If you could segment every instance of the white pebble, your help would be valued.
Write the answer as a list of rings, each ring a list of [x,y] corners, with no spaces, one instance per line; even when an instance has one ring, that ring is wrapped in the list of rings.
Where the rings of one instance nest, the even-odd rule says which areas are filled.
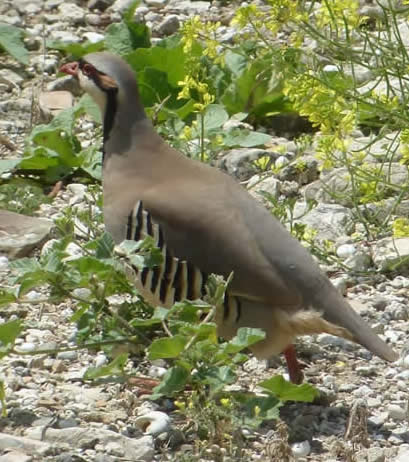
[[[323,72],[329,73],[338,72],[339,72],[338,66],[329,64],[323,67]]]
[[[65,250],[68,255],[68,256],[61,260],[64,261],[64,262],[74,260],[79,258],[83,255],[83,251],[81,247],[76,244],[72,242],[70,243],[69,243],[65,249]]]
[[[351,244],[343,244],[338,247],[336,251],[337,256],[344,259],[352,256],[355,255],[355,254],[357,250],[355,246]]]
[[[288,164],[289,162],[289,160],[284,156],[279,156],[275,162],[275,167],[277,168],[281,168]]]
[[[22,343],[20,346],[16,347],[17,352],[18,351],[25,352],[31,352],[35,350],[36,348],[35,344],[30,342],[24,342],[26,343]]]
[[[42,298],[42,294],[39,293],[39,292],[32,290],[26,294],[26,299],[31,300],[36,300]]]
[[[390,404],[388,407],[388,417],[394,420],[401,421],[405,420],[407,418],[406,411],[398,405],[394,404]]]
[[[156,435],[166,432],[170,429],[170,419],[168,415],[162,412],[158,411],[151,411],[136,418],[135,423],[145,434]]]
[[[91,290],[87,288],[77,288],[73,290],[72,294],[76,297],[86,300],[88,300],[91,296]]]
[[[166,374],[167,370],[166,368],[152,365],[154,366],[149,367],[148,375],[152,377],[159,378],[163,377]]]
[[[95,361],[95,367],[100,367],[107,363],[108,362],[108,358],[103,354],[99,353],[96,358]]]
[[[291,447],[292,453],[295,458],[299,458],[308,456],[311,450],[311,448],[310,444],[308,440],[304,440],[306,441],[294,443]]]
[[[402,360],[401,362],[403,367],[406,369],[409,369],[409,355],[406,355]]]
[[[5,256],[0,256],[0,270],[4,270],[4,269],[8,268],[9,264],[9,261],[7,257]]]

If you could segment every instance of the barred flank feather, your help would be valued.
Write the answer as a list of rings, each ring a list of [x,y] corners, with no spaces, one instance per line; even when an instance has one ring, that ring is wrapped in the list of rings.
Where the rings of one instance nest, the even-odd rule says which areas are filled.
[[[207,275],[188,262],[179,259],[172,256],[165,243],[162,231],[159,225],[152,220],[151,214],[147,210],[143,208],[143,203],[139,200],[128,218],[126,235],[128,240],[133,240],[137,241],[143,239],[147,236],[151,236],[154,240],[155,246],[159,248],[163,256],[163,260],[161,264],[152,268],[144,268],[141,272],[138,268],[132,267],[137,277],[137,287],[145,298],[153,304],[170,307],[176,302],[181,301],[186,299],[193,300],[201,298],[205,295],[205,286],[207,279]]]

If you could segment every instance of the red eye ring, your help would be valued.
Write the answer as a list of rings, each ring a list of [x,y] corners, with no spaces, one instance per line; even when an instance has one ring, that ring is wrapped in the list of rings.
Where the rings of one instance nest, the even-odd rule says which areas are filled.
[[[91,64],[85,63],[82,67],[82,69],[81,69],[84,75],[89,76],[93,74],[95,70],[95,69]]]

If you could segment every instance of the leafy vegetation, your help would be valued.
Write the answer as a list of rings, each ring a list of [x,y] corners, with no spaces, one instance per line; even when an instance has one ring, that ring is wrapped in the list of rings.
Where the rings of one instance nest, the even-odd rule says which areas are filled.
[[[380,233],[388,232],[400,237],[409,235],[407,219],[393,216],[397,205],[408,196],[408,183],[392,184],[389,173],[394,163],[409,164],[407,51],[399,20],[409,14],[406,6],[397,11],[391,2],[376,3],[381,14],[373,18],[362,15],[355,0],[314,1],[270,0],[264,10],[253,4],[237,9],[233,22],[237,28],[237,41],[228,44],[220,40],[218,23],[204,23],[197,17],[185,22],[180,33],[152,47],[147,27],[132,22],[133,8],[126,14],[122,22],[108,27],[104,40],[95,44],[47,44],[72,59],[93,51],[106,49],[122,55],[137,73],[142,101],[162,136],[188,156],[210,163],[228,148],[269,145],[270,137],[266,130],[250,131],[241,121],[269,127],[276,116],[295,117],[297,121],[307,120],[313,134],[304,134],[297,139],[298,154],[293,161],[296,170],[304,170],[303,151],[315,150],[322,171],[343,167],[350,185],[348,196],[359,224],[354,237],[358,240],[375,238]],[[165,359],[170,366],[161,383],[154,389],[153,399],[173,395],[178,409],[205,440],[212,440],[242,425],[257,425],[266,419],[277,418],[279,405],[288,400],[312,401],[316,393],[308,386],[296,387],[276,377],[259,385],[266,391],[261,395],[233,393],[228,387],[237,380],[237,368],[246,358],[244,349],[264,336],[261,331],[243,328],[231,342],[218,343],[212,315],[226,288],[226,281],[213,280],[206,300],[199,302],[183,302],[168,310],[150,307],[142,300],[126,277],[126,261],[141,266],[154,264],[159,255],[151,242],[125,244],[119,257],[109,235],[100,232],[101,217],[91,205],[101,202],[99,186],[92,186],[93,197],[87,210],[68,210],[57,224],[59,236],[39,258],[19,260],[14,263],[16,290],[5,290],[0,293],[0,306],[11,302],[28,303],[26,296],[33,287],[42,287],[50,301],[57,304],[69,296],[79,306],[72,320],[78,326],[78,347],[103,348],[112,358],[111,363],[88,371],[88,378],[117,375],[128,377],[133,373],[131,358],[145,349],[149,359]],[[58,180],[97,183],[101,177],[101,156],[96,143],[82,150],[77,134],[77,123],[85,113],[97,119],[95,106],[84,96],[74,108],[59,114],[50,124],[38,126],[28,135],[23,159],[0,161],[0,172],[12,172],[15,178],[0,180],[0,203],[11,192],[16,178],[33,188],[56,184]],[[280,219],[289,220],[292,232],[308,243],[314,253],[327,257],[333,252],[330,242],[318,248],[312,231],[292,222],[295,198],[276,199],[265,194]],[[19,353],[12,345],[22,326],[14,324],[5,338],[0,331],[4,354]],[[22,47],[6,41],[0,28],[0,45],[24,63]],[[261,174],[275,174],[279,170],[262,157],[254,163]],[[382,207],[386,199],[392,199],[391,212],[381,219],[371,209],[372,204]],[[356,133],[358,129],[370,137],[369,143],[355,148]],[[77,237],[75,226],[80,222],[87,231],[86,239]],[[81,251],[75,258],[67,251],[69,243],[75,243]],[[383,154],[379,155],[374,148],[378,141],[384,141]],[[115,293],[122,301],[114,305],[108,301]],[[225,433],[215,424],[220,421],[225,425]],[[122,347],[120,355],[115,353],[118,343]]]
[[[3,49],[9,53],[13,57],[18,61],[27,66],[29,62],[29,58],[28,51],[24,46],[22,38],[24,34],[22,30],[14,26],[8,24],[0,23],[0,50]]]

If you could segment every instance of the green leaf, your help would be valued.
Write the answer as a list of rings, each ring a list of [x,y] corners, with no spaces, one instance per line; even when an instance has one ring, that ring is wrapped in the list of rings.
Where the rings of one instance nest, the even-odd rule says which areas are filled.
[[[204,125],[205,131],[214,129],[221,128],[225,122],[229,119],[229,115],[222,105],[214,104],[210,104],[206,109],[204,115]]]
[[[153,389],[154,394],[153,394],[152,398],[155,399],[162,396],[170,396],[179,391],[183,390],[190,376],[190,370],[187,369],[178,365],[176,365],[169,369],[164,376],[161,383]]]
[[[174,358],[178,357],[183,350],[187,342],[187,337],[180,335],[176,335],[168,338],[160,338],[153,341],[149,348],[149,358],[153,360],[163,358]]]
[[[73,58],[78,59],[87,54],[101,51],[105,48],[105,44],[104,40],[99,41],[95,43],[87,42],[81,43],[69,43],[63,42],[56,40],[46,40],[46,47],[49,49],[55,49],[63,52],[68,55],[72,56]]]
[[[2,306],[7,305],[16,301],[17,300],[16,296],[12,293],[7,291],[4,289],[0,289],[0,306]]]
[[[2,348],[12,346],[19,334],[23,331],[24,327],[20,320],[15,320],[7,322],[0,324],[0,340]]]
[[[111,234],[107,232],[106,231],[103,235],[96,240],[97,245],[95,251],[95,257],[99,259],[110,258],[112,255],[115,244],[115,243]]]
[[[228,131],[224,138],[224,144],[230,147],[238,146],[241,147],[251,147],[265,145],[271,141],[271,136],[263,133],[251,131],[244,129],[235,128]]]
[[[88,174],[93,178],[99,181],[103,180],[102,179],[102,153],[98,146],[92,145],[87,148],[81,151],[79,156],[81,169]]]
[[[41,270],[41,266],[36,258],[30,258],[24,257],[26,258],[22,258],[12,261],[10,264],[10,268],[14,270],[15,270],[22,275],[23,275],[30,272],[35,272]]]
[[[297,385],[287,381],[281,376],[275,376],[270,379],[261,382],[258,385],[274,395],[282,401],[291,401],[312,402],[320,393],[313,386],[306,384]]]
[[[129,29],[123,21],[119,23],[113,23],[108,26],[106,30],[105,39],[105,43],[108,50],[114,53],[118,54],[122,56],[129,54],[133,51],[133,46],[132,37]]]
[[[257,328],[239,328],[236,335],[233,339],[226,343],[224,350],[224,352],[229,354],[233,354],[237,353],[246,348],[264,339],[266,335],[264,330]]]
[[[153,314],[150,318],[146,319],[134,319],[130,322],[131,326],[136,327],[140,327],[151,326],[156,324],[160,324],[168,315],[170,311],[166,309],[161,307],[156,307]]]
[[[86,380],[99,378],[104,377],[121,376],[125,375],[124,371],[128,358],[128,353],[123,353],[119,355],[112,361],[109,364],[98,367],[92,367],[88,368],[84,376]]]
[[[29,63],[29,56],[28,52],[25,47],[22,39],[23,31],[20,29],[14,26],[2,23],[0,25],[0,47],[7,51],[7,52],[17,60],[26,65],[30,64]]]
[[[102,120],[101,111],[99,107],[93,98],[88,94],[84,94],[77,103],[75,108],[79,110],[84,111],[94,119],[98,124],[102,124]]]
[[[7,410],[5,396],[6,396],[5,392],[5,388],[4,381],[2,380],[0,380],[0,401],[2,410],[1,413],[3,418],[7,417]]]
[[[230,366],[225,365],[223,366],[215,366],[210,368],[206,368],[205,371],[199,374],[200,382],[201,383],[209,385],[212,393],[216,393],[224,388],[224,386],[229,385],[233,383],[238,379],[234,371]]]
[[[186,57],[181,44],[173,48],[165,48],[157,46],[152,48],[143,48],[137,49],[127,56],[126,59],[133,69],[139,72],[149,67],[166,73],[169,84],[174,88],[178,88],[178,82],[184,79],[185,75],[185,61]],[[155,86],[153,81],[151,86]]]
[[[138,83],[142,100],[145,106],[149,107],[162,101],[174,91],[169,85],[168,81],[168,77],[165,72],[151,67],[147,67],[138,74]]]
[[[232,51],[227,51],[225,57],[225,63],[227,68],[234,74],[234,78],[236,78],[243,74],[247,67],[248,63],[248,57],[243,54],[239,54]]]
[[[251,427],[256,428],[265,420],[275,420],[279,418],[279,410],[283,403],[275,396],[271,395],[267,396],[256,396],[242,393],[232,395],[237,401],[241,402],[244,408],[244,412],[239,417],[241,421],[240,423]]]
[[[21,161],[21,159],[0,159],[0,174],[8,172],[11,172]]]

